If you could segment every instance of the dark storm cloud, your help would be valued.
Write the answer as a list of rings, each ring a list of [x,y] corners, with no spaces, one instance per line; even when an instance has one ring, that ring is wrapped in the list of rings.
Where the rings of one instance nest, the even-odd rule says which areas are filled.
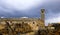
[[[10,17],[10,15],[13,16],[19,16],[17,15],[22,16],[20,15],[25,16],[29,16],[34,17],[32,16],[36,17],[40,17],[40,12],[39,12],[41,8],[47,9],[46,10],[46,14],[47,18],[49,16],[54,16],[56,14],[60,13],[60,7],[59,9],[60,5],[60,3],[59,5],[60,1],[58,0],[44,0],[46,1],[41,4],[43,5],[41,5],[37,8],[32,7],[30,10],[25,10],[23,11],[17,10],[12,7],[13,8],[9,7],[8,8],[9,4],[5,4],[0,2],[0,10],[1,14],[0,15],[2,15],[9,16],[7,15],[8,13]]]

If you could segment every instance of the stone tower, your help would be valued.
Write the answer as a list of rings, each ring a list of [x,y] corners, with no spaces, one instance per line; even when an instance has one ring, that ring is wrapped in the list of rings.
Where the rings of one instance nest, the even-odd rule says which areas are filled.
[[[45,19],[45,9],[41,9],[41,19],[44,23]]]
[[[41,17],[39,22],[38,20],[39,24],[38,22],[39,26],[40,31],[41,30],[45,29],[45,9],[41,9],[40,14],[41,14],[40,18]]]

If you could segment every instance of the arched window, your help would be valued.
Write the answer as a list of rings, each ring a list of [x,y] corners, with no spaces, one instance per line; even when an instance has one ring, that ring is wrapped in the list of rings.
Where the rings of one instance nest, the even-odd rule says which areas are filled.
[[[35,22],[32,23],[35,24]]]

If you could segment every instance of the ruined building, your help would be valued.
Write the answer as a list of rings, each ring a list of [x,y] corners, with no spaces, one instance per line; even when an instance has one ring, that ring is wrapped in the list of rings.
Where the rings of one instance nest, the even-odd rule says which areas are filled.
[[[41,9],[40,14],[41,14],[41,18],[26,18],[28,17],[22,18],[0,18],[0,33],[5,34],[7,34],[8,31],[10,34],[11,35],[11,32],[14,31],[15,35],[17,31],[17,33],[21,32],[19,33],[25,33],[31,31],[36,31],[40,29],[44,29],[45,25],[45,9]],[[10,31],[9,32],[9,30],[10,30]]]

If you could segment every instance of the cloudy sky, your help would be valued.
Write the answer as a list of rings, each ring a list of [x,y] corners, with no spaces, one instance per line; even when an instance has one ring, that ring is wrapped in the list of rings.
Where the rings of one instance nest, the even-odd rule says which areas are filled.
[[[36,18],[40,17],[40,9],[44,8],[46,11],[46,15],[45,13],[46,19],[46,26],[47,24],[47,23],[58,22],[60,22],[60,0],[0,0],[0,17],[28,17],[32,18],[33,17],[38,17]]]

